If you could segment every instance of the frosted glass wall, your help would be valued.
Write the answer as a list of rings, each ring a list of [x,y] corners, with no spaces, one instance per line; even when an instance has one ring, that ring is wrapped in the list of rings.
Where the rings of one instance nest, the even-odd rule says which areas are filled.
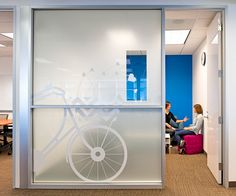
[[[34,178],[35,182],[65,182],[78,181],[82,182],[97,181],[116,181],[120,182],[147,181],[161,181],[161,125],[161,113],[154,109],[112,109],[108,111],[105,109],[94,109],[91,111],[87,109],[72,109],[73,116],[76,117],[76,122],[80,128],[77,129],[70,113],[69,110],[57,109],[36,109],[33,114],[34,144]],[[89,146],[99,153],[97,157],[93,158],[93,151],[87,146]],[[91,116],[83,115],[89,112]],[[90,121],[88,125],[86,121]],[[86,140],[87,144],[82,139]],[[104,160],[103,153],[105,154]]]
[[[79,184],[100,183],[108,182],[114,184],[118,182],[161,182],[161,128],[162,116],[161,109],[155,109],[151,106],[161,105],[161,12],[157,10],[34,10],[34,47],[33,70],[33,116],[32,120],[33,130],[33,168],[34,172],[33,179],[35,183],[43,182],[62,183],[78,182]],[[145,51],[146,59],[146,89],[145,99],[127,100],[127,72],[126,59],[127,51]],[[141,105],[146,107],[137,108]]]
[[[126,101],[126,57],[127,51],[140,50],[145,50],[147,57],[147,101],[139,101],[139,104],[161,105],[161,20],[160,11],[152,10],[89,10],[70,10],[50,11],[35,11],[34,16],[34,99],[34,104],[56,105],[73,104],[107,105],[126,104],[131,104],[133,101]],[[56,94],[39,99],[42,93],[46,93],[55,86],[65,93],[66,101]]]

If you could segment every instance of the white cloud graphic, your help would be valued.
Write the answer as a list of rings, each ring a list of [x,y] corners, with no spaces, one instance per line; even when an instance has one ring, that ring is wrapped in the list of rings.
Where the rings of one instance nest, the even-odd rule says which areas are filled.
[[[136,82],[136,79],[133,73],[130,73],[128,76],[128,81],[131,82]]]

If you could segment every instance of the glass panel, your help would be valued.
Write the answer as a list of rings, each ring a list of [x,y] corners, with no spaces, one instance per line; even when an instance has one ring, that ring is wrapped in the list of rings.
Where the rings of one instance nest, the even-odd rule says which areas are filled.
[[[138,104],[161,105],[161,12],[158,10],[36,10],[34,13],[34,38],[33,81],[33,104],[40,105],[64,105],[68,104],[73,105],[121,105]],[[145,51],[146,58],[140,61],[147,62],[142,67],[141,73],[145,75],[138,76],[137,87],[132,87],[133,90],[137,89],[137,93],[131,95],[127,94],[127,75],[129,67],[126,64],[128,56],[132,63],[132,58],[127,51]],[[134,69],[135,75],[138,70]]]
[[[146,62],[147,64],[147,58],[146,51],[127,51],[126,59],[127,69],[127,100],[131,101],[146,101],[147,99],[147,76],[146,71],[147,73],[147,67]]]
[[[34,165],[34,182],[79,182],[83,183],[94,182],[108,182],[112,181],[116,182],[151,181],[161,181],[161,110],[151,109],[35,109],[33,113],[33,136],[34,156],[33,161]]]

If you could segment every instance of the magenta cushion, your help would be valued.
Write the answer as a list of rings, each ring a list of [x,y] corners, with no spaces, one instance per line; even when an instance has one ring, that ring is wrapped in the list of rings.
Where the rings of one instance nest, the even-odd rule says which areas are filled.
[[[187,135],[183,137],[183,138],[185,142],[185,153],[188,154],[195,154],[202,153],[203,151],[203,135],[201,134],[197,134],[199,135]]]

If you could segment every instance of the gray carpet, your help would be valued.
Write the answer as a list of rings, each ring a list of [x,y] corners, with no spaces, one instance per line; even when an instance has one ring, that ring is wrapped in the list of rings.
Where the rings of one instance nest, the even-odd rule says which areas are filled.
[[[123,195],[130,196],[149,196],[153,195],[162,196],[226,196],[236,196],[236,189],[228,189],[228,190],[217,184],[215,180],[206,165],[206,155],[202,154],[198,155],[188,155],[168,154],[166,162],[167,163],[166,170],[166,185],[165,189],[161,190],[16,190],[12,189],[12,178],[11,174],[12,170],[11,163],[12,165],[12,158],[5,153],[1,153],[0,156],[0,164],[1,168],[0,175],[0,196],[16,195],[27,196],[42,196],[46,195],[55,196],[60,196],[65,195],[72,196],[76,195],[77,196],[81,195],[92,196],[112,196],[116,195],[119,196]]]

